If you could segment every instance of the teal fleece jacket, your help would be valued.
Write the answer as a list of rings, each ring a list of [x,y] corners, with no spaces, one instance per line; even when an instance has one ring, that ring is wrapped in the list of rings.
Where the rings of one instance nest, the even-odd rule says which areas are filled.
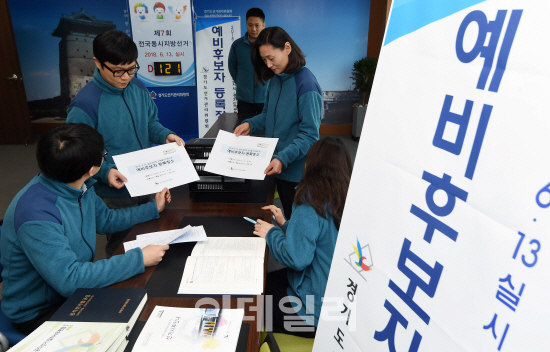
[[[279,138],[273,157],[281,161],[283,165],[283,170],[277,177],[285,181],[298,182],[301,178],[305,161],[306,154],[311,147],[319,138],[319,129],[321,122],[323,107],[322,91],[315,77],[305,66],[291,74],[279,74],[270,79],[266,99],[262,113],[252,118],[242,121],[249,123],[251,128],[250,134],[256,134],[261,131],[265,131],[265,136]]]
[[[70,105],[68,111],[67,123],[85,123],[98,130],[105,140],[105,146],[109,153],[100,170],[95,178],[99,181],[95,188],[98,195],[104,198],[115,198],[130,197],[126,187],[119,189],[108,186],[107,176],[111,168],[116,168],[112,156],[132,152],[150,147],[151,143],[164,144],[169,133],[175,133],[159,124],[157,106],[153,101],[143,83],[135,77],[125,89],[116,88],[112,86],[102,78],[97,68],[92,81],[80,90]]]
[[[275,259],[288,267],[288,279],[290,287],[287,288],[287,295],[298,297],[302,303],[301,308],[295,312],[310,326],[317,326],[332,260],[337,239],[338,231],[331,216],[327,214],[327,219],[318,215],[313,207],[303,204],[297,206],[293,204],[292,220],[286,221],[282,228],[276,227],[271,228],[266,235],[266,239],[270,252]],[[307,296],[311,296],[309,302],[313,298],[314,305],[306,306]]]
[[[251,49],[251,44],[248,38],[248,32],[244,36],[234,41],[229,52],[228,63],[228,69],[236,85],[236,100],[252,103],[264,103],[267,89],[267,83],[263,85],[259,83],[255,88],[255,74],[250,55]]]
[[[128,251],[127,253],[93,263],[96,244],[96,233],[111,233],[123,230],[138,223],[158,218],[159,214],[155,201],[137,207],[118,210],[110,210],[95,193],[93,185],[96,181],[92,179],[87,180],[82,190],[75,189],[65,184],[50,179],[40,174],[19,192],[11,203],[5,215],[0,238],[0,245],[3,285],[1,306],[4,313],[11,322],[20,323],[28,321],[36,317],[41,310],[62,302],[78,288],[101,288],[125,280],[144,271],[143,254],[139,248]]]

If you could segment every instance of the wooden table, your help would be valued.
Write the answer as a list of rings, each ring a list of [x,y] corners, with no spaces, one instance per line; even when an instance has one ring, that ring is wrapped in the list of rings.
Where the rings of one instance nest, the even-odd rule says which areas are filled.
[[[274,178],[265,178],[268,184],[265,204],[253,203],[199,203],[193,201],[195,194],[189,192],[189,187],[185,185],[171,190],[172,201],[160,215],[159,219],[135,225],[124,241],[135,240],[137,235],[150,232],[177,229],[184,216],[241,216],[245,214],[271,222],[271,212],[262,210],[261,206],[273,204],[274,186]],[[244,322],[250,324],[247,347],[247,352],[254,352],[258,351],[260,324],[263,312],[263,295],[258,295],[245,298],[231,299],[229,303],[231,308],[244,308],[245,312]],[[138,321],[146,321],[156,305],[179,307],[193,307],[201,297],[188,298],[162,297],[150,297]],[[239,122],[253,115],[229,114],[223,114],[206,134],[206,138],[216,137],[218,130],[232,131]],[[156,267],[146,267],[144,273],[109,287],[113,288],[145,288]],[[122,244],[113,254],[120,254],[125,253]],[[225,306],[222,298],[215,298],[222,308],[229,308]],[[267,252],[264,262],[264,289],[267,261]],[[205,308],[214,306],[206,304],[201,306]]]

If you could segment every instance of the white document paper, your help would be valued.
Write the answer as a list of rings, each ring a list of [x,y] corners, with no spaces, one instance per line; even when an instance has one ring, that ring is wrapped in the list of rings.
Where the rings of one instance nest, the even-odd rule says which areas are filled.
[[[217,137],[205,167],[206,171],[217,174],[231,177],[260,180],[265,178],[264,172],[271,160],[279,138],[271,138],[244,136],[237,137],[232,133],[220,130]]]
[[[266,243],[263,238],[243,237],[210,237],[208,242],[197,243],[191,255],[187,259],[178,293],[183,294],[247,294],[254,295],[263,293],[263,284],[264,262]]]
[[[244,315],[244,309],[219,309],[187,308],[156,306],[151,314],[139,336],[132,350],[134,352],[165,351],[197,351],[214,350],[222,352],[235,352]]]
[[[113,157],[118,169],[128,180],[125,184],[129,192],[132,197],[156,193],[159,192],[166,187],[170,189],[182,185],[199,180],[199,177],[191,161],[185,148],[174,143],[170,143],[133,152],[114,156]]]
[[[201,241],[207,241],[208,239],[202,226],[196,227],[186,226],[185,228],[165,231],[155,232],[136,236],[136,240],[125,242],[124,247],[126,252],[135,248],[144,248],[149,245],[161,245],[186,242]]]

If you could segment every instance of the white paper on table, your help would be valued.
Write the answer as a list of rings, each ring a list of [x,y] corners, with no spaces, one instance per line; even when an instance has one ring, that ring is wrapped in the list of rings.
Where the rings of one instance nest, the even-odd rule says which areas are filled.
[[[204,241],[208,240],[204,231],[193,231],[191,227],[187,226],[186,228],[157,232],[136,236],[136,240],[125,242],[124,247],[126,252],[135,248],[143,248],[149,245],[162,245],[181,242]],[[190,233],[189,239],[185,234]],[[180,240],[177,242],[174,240]]]
[[[162,145],[124,154],[113,156],[115,162],[118,169],[128,180],[125,184],[129,192],[132,197],[156,193],[167,187],[168,189],[199,180],[199,177],[191,161],[185,148],[174,143],[170,143]]]
[[[216,324],[211,337],[205,337],[204,331],[209,326],[203,321],[212,321],[212,314],[203,308],[190,308],[155,306],[153,311],[135,343],[132,351],[136,352],[185,350],[190,352],[214,349],[221,352],[235,352],[244,315],[244,309],[229,309],[213,310],[219,312]]]
[[[219,132],[205,167],[205,171],[217,174],[231,177],[262,180],[265,178],[264,172],[271,160],[279,138],[273,138],[242,136],[237,137],[232,133],[220,130]]]
[[[194,248],[191,255],[194,256],[253,256],[264,257],[265,253],[266,243],[265,239],[258,237],[210,237],[207,242],[197,243]]]
[[[211,256],[189,256],[186,262],[181,283],[177,294],[234,294],[257,295],[263,293],[263,284],[264,258],[257,256],[225,256],[221,257]]]

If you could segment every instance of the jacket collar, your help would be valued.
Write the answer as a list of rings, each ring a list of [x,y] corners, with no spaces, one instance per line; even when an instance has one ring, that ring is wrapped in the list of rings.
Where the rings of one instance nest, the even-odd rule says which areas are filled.
[[[83,190],[76,189],[66,184],[49,178],[40,173],[38,176],[40,180],[40,182],[56,194],[61,197],[69,199],[77,199],[83,194]],[[85,181],[86,189],[90,189],[97,182],[94,178],[90,178]]]
[[[125,89],[116,88],[111,85],[106,81],[104,80],[96,66],[96,68],[93,77],[93,81],[104,91],[114,95],[121,95],[124,90]]]

